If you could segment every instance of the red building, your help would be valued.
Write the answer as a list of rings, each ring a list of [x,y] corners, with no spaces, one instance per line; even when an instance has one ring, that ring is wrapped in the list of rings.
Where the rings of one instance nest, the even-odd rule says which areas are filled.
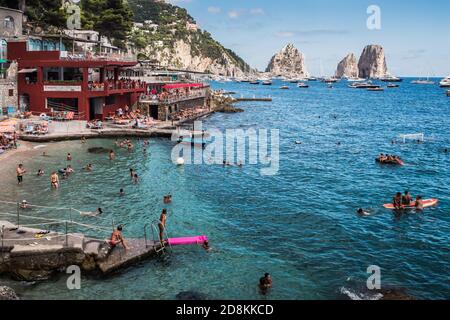
[[[95,56],[89,53],[85,54],[71,54],[66,51],[41,51],[29,50],[27,41],[9,41],[8,46],[8,60],[18,62],[18,82],[19,104],[21,111],[30,111],[34,114],[47,113],[58,111],[74,111],[77,119],[87,120],[96,119],[102,119],[127,105],[131,107],[137,102],[140,96],[146,92],[146,86],[144,82],[128,80],[122,77],[122,73],[136,65],[137,61],[120,56]]]

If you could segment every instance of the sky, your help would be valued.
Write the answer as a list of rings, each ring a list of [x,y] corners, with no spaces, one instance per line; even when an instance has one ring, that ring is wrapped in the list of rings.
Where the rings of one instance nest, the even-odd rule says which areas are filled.
[[[318,76],[333,75],[336,69],[337,63],[349,53],[354,53],[358,58],[367,44],[381,44],[385,50],[389,72],[397,76],[450,76],[450,0],[343,0],[339,1],[333,0],[169,0],[174,4],[186,8],[202,29],[209,31],[215,39],[234,51],[253,67],[261,70],[265,69],[271,57],[288,43],[292,43],[305,55],[308,72]],[[373,15],[373,11],[367,12],[370,5],[376,5],[380,10],[380,29],[368,29],[367,20]]]

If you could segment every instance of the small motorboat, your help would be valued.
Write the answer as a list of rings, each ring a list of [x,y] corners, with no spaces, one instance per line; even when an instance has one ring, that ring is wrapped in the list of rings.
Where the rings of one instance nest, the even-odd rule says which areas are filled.
[[[389,84],[388,83],[387,88],[398,88],[401,87],[397,84]]]
[[[431,85],[435,84],[435,82],[428,79],[424,80],[415,80],[411,81],[411,84],[426,85]]]
[[[440,87],[447,88],[445,87],[450,87],[450,76],[447,77],[441,80],[439,84],[440,84]]]
[[[281,86],[280,89],[285,90],[291,89],[288,87],[290,86],[283,85],[285,86]]]
[[[387,76],[380,78],[380,81],[385,82],[400,82],[404,81],[402,79],[391,75],[387,75]]]
[[[297,87],[300,88],[309,88],[309,85],[305,83],[301,82],[302,83],[298,83]]]
[[[253,85],[258,85],[261,83],[257,80],[253,80],[253,81],[248,82]]]
[[[380,87],[376,87],[378,88],[367,88],[367,91],[375,91],[379,92],[384,91],[384,89]]]
[[[263,81],[262,85],[268,86],[272,85],[272,81],[268,80],[264,81]]]

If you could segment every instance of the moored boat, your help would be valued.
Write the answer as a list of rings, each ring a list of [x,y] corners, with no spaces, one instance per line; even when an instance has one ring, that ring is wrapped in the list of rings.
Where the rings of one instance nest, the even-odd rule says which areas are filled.
[[[450,87],[450,76],[449,76],[445,78],[440,81],[440,87]]]
[[[387,76],[380,78],[379,80],[383,82],[400,82],[404,81],[402,79],[391,75],[387,75]]]
[[[285,90],[291,89],[288,87],[290,86],[283,85],[285,86],[281,86],[280,89]]]
[[[303,82],[299,82],[301,83],[298,83],[297,87],[300,88],[309,88],[309,85]]]

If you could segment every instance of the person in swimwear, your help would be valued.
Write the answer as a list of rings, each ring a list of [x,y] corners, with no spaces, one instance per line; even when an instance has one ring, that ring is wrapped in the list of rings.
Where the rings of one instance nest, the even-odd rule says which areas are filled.
[[[24,170],[23,164],[19,164],[16,170],[17,177],[18,183],[18,185],[21,185],[23,181],[23,176],[26,172],[25,168]]]
[[[81,139],[81,143],[84,144],[86,143],[86,139],[85,136],[82,136]]]
[[[271,277],[269,273],[267,273],[263,276],[265,277],[260,278],[259,287],[260,290],[263,295],[267,294],[268,290],[272,288],[273,284],[272,278]]]
[[[114,160],[115,158],[115,154],[113,150],[110,150],[109,155],[109,160]]]
[[[57,173],[55,172],[54,171],[51,175],[51,179],[50,177],[51,183],[51,187],[55,189],[58,189],[59,187],[59,177]]]
[[[134,174],[133,178],[133,182],[136,184],[140,183],[139,182],[139,179],[138,174]]]
[[[400,193],[399,191],[393,199],[393,205],[395,209],[401,209],[403,208],[402,201],[402,196],[401,191]]]
[[[121,188],[119,192],[119,196],[121,197],[125,196],[125,193],[123,188]]]
[[[88,164],[85,168],[85,170],[89,171],[93,171],[93,167],[92,164]]]
[[[71,161],[72,160],[72,156],[71,153],[68,153],[67,156],[67,161]]]
[[[39,169],[37,173],[37,177],[38,175],[39,177],[44,175],[44,171],[41,169]]]
[[[129,248],[126,243],[125,240],[122,235],[123,227],[121,225],[117,227],[117,229],[112,233],[111,237],[111,241],[110,239],[109,244],[113,247],[115,247],[121,243],[125,250],[129,249]]]
[[[172,195],[170,193],[167,195],[165,195],[163,200],[164,204],[170,204],[172,201]]]
[[[130,171],[130,175],[133,180],[134,177],[134,171],[131,167],[129,170]]]
[[[409,195],[409,191],[405,191],[404,195],[402,197],[402,205],[406,206],[410,206],[412,201],[412,198],[410,194]]]
[[[205,241],[202,246],[204,250],[207,250],[205,251],[210,252],[212,249],[209,244],[209,241]]]
[[[67,176],[68,175],[69,175],[74,172],[74,171],[71,165],[68,165],[66,169]]]
[[[20,205],[20,208],[23,209],[27,209],[28,207],[29,206],[27,201],[25,200],[23,200]]]
[[[160,241],[163,242],[165,226],[166,226],[167,216],[167,211],[168,210],[164,209],[163,210],[160,217],[159,227],[159,231]]]
[[[416,198],[415,202],[415,206],[416,210],[421,211],[424,209],[423,203],[422,196],[418,195]]]
[[[131,152],[133,149],[133,145],[130,143],[128,143],[127,146],[128,151]]]

